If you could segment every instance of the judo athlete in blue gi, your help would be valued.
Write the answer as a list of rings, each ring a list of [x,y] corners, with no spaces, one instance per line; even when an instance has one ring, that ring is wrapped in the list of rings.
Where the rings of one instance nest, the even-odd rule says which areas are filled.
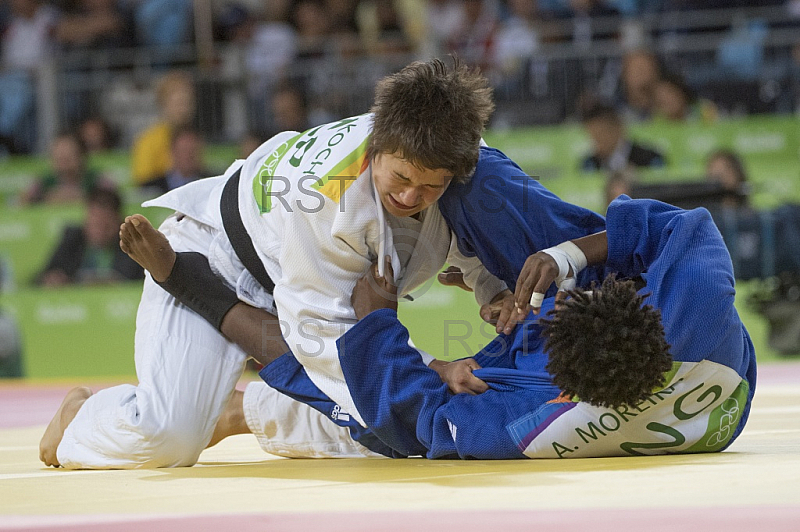
[[[448,221],[458,225],[458,245],[463,254],[484,260],[491,259],[489,267],[497,277],[502,276],[512,289],[524,260],[534,252],[602,230],[605,226],[603,217],[586,209],[565,203],[538,183],[498,150],[483,146],[470,186],[452,183],[436,207],[448,217]],[[266,383],[284,397],[294,399],[291,403],[307,405],[321,415],[321,420],[313,420],[313,429],[303,433],[298,427],[298,440],[307,441],[321,432],[327,434],[324,425],[337,425],[370,451],[389,456],[397,454],[372,435],[370,431],[317,388],[303,368],[282,342],[272,342],[284,346],[281,351],[271,352],[264,358],[264,323],[276,322],[272,330],[279,330],[274,316],[240,302],[229,308],[221,324],[221,333],[268,366],[260,373]],[[263,405],[245,402],[235,393],[230,407],[222,417],[212,440],[243,431],[256,433],[260,442],[267,437],[254,415],[245,416],[240,412],[283,412],[284,402]],[[159,267],[157,258],[170,244],[142,218],[137,230],[127,222],[122,233],[140,235],[127,240],[126,250],[143,244],[142,252],[133,257],[147,268]],[[174,294],[178,300],[193,308],[193,303],[208,307],[231,298],[211,296],[231,290],[218,282],[212,272],[201,273],[188,271],[182,277],[195,280],[185,286],[193,293]],[[505,297],[495,310],[499,331],[512,329],[510,314],[515,312],[513,298]],[[502,234],[518,235],[503,257],[494,252],[496,242],[489,240],[492,227]],[[175,252],[171,250],[173,257],[163,275],[175,276],[178,270],[196,262],[174,261]],[[280,419],[288,419],[293,427],[299,416],[310,421],[314,416],[306,409],[294,407],[302,413],[289,412]],[[308,456],[313,454],[281,443],[280,452],[291,456]],[[454,366],[435,360],[429,366],[437,371]],[[237,422],[227,423],[228,418],[240,420],[247,417],[247,425]],[[272,432],[268,437],[276,442],[284,441]],[[590,276],[591,267],[580,275]],[[280,339],[280,332],[267,333]],[[335,350],[332,357],[339,359]]]
[[[590,264],[605,257],[605,269],[625,278],[641,277],[644,284],[637,299],[631,284],[608,279],[589,296],[576,291],[548,321],[536,318],[497,338],[473,358],[482,367],[473,374],[491,387],[486,393],[452,395],[437,374],[420,363],[390,302],[375,296],[370,284],[383,279],[368,279],[358,285],[353,302],[361,321],[339,340],[341,365],[353,397],[374,437],[392,449],[394,456],[424,455],[430,458],[468,458],[491,459],[589,457],[722,451],[739,435],[747,420],[756,380],[755,355],[751,340],[734,307],[734,280],[730,256],[707,210],[684,211],[657,201],[621,198],[610,204],[606,220],[607,232],[583,240],[606,243],[607,249],[586,254]],[[531,294],[530,271],[521,266],[523,299]],[[632,293],[625,308],[602,308],[625,297],[626,290]],[[503,233],[498,248],[513,245],[516,235]],[[554,308],[550,297],[541,306],[542,312]],[[660,351],[668,346],[672,362]]]

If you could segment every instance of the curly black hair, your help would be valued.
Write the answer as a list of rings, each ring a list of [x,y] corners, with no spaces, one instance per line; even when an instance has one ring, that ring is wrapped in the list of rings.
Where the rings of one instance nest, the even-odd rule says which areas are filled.
[[[664,385],[664,373],[671,369],[672,361],[661,318],[661,312],[650,305],[642,305],[646,296],[639,295],[632,280],[618,280],[613,273],[603,281],[602,285],[592,284],[592,292],[572,291],[562,307],[547,314],[552,318],[539,320],[545,326],[542,335],[547,338],[545,348],[549,353],[548,371],[553,375],[553,381],[565,394],[576,396],[582,401],[598,406],[611,407],[634,404]]]

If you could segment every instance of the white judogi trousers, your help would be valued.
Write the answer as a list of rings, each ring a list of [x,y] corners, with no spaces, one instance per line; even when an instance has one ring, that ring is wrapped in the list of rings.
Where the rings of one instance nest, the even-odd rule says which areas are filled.
[[[138,386],[122,385],[100,391],[86,401],[66,430],[57,451],[57,458],[64,468],[79,469],[176,467],[193,465],[210,440],[217,422],[244,368],[246,355],[202,318],[181,304],[148,277],[145,281],[136,321],[135,358]],[[364,456],[373,454],[351,439],[348,431],[337,426],[323,415],[261,383],[252,383],[245,408],[248,419],[265,451],[285,456]],[[195,251],[208,256],[218,231],[188,217],[171,216],[160,228],[176,251]]]
[[[244,393],[243,404],[245,417],[248,427],[256,437],[261,448],[266,452],[274,455],[291,458],[386,458],[383,455],[373,452],[352,439],[348,430],[333,423],[328,416],[275,390],[262,381],[248,383]]]

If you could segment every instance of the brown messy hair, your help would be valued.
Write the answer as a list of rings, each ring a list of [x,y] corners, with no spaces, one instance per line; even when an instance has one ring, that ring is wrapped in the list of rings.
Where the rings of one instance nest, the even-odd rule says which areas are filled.
[[[448,68],[442,60],[435,59],[425,62],[414,62],[397,73],[381,79],[377,84],[374,104],[371,111],[374,115],[373,133],[370,140],[369,151],[371,158],[380,153],[397,154],[419,168],[444,169],[452,173],[457,181],[467,181],[477,165],[481,135],[494,108],[491,89],[486,78],[476,69],[471,69],[454,57],[452,68]]]
[[[634,282],[630,280],[619,280],[612,274],[603,281],[602,285],[592,284],[592,292],[573,291],[560,309],[547,314],[553,318],[540,320],[545,327],[542,334],[547,339],[545,349],[549,355],[547,370],[551,373],[554,383],[565,393],[596,406],[611,407],[634,404],[644,399],[654,391],[664,385],[664,373],[671,369],[672,361],[659,310],[649,305],[642,305],[645,297],[637,293]]]

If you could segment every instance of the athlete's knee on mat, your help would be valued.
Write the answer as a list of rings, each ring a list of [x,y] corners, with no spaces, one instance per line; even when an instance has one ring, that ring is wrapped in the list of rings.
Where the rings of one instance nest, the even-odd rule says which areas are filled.
[[[165,430],[149,439],[146,443],[141,454],[144,462],[150,467],[175,467],[190,466],[195,464],[206,443],[200,440],[200,436],[183,434],[176,430]]]
[[[142,423],[137,427],[138,441],[134,446],[137,460],[148,467],[176,467],[193,465],[206,445],[211,435],[205,426],[179,422],[171,423],[162,422],[157,424]]]

